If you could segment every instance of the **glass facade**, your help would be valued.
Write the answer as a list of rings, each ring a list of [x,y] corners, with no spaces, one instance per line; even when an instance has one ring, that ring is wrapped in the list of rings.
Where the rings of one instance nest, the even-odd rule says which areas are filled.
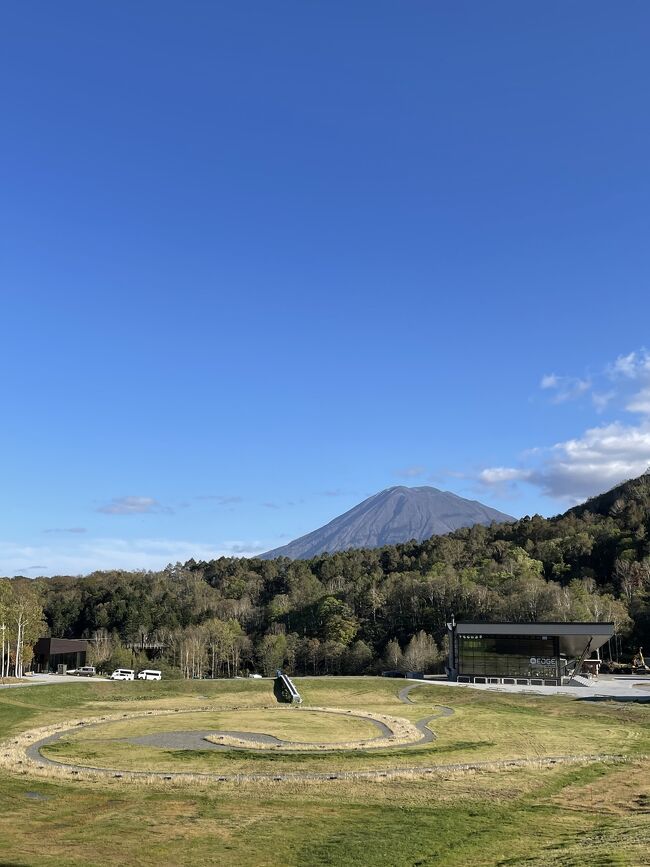
[[[458,654],[457,658],[458,674],[462,676],[476,676],[524,678],[561,678],[567,659],[561,659],[559,653],[559,638],[551,636],[521,636],[513,635],[495,636],[471,635],[461,634],[457,636],[458,646]]]

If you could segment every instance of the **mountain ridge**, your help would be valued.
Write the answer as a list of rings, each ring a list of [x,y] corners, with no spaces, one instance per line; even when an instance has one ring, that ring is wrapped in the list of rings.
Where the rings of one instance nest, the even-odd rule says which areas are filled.
[[[625,499],[627,510],[635,505],[641,508],[648,508],[650,504],[650,467],[643,474],[637,477],[628,479],[601,493],[593,496],[566,511],[564,515],[573,515],[581,517],[586,513],[604,516],[610,515],[621,507],[621,502]]]
[[[273,559],[284,556],[293,559],[307,559],[325,553],[333,553],[354,548],[377,548],[412,540],[423,541],[434,535],[442,535],[457,529],[478,524],[504,523],[514,521],[513,517],[485,505],[476,500],[468,500],[456,494],[429,486],[412,487],[397,485],[379,491],[324,525],[284,545],[261,554],[260,559]]]

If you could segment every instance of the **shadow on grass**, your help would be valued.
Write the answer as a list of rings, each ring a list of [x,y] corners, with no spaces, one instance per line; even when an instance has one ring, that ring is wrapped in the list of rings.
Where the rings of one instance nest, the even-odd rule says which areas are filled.
[[[278,764],[290,762],[297,765],[310,763],[329,764],[338,761],[343,765],[351,758],[370,758],[374,761],[402,759],[406,761],[425,756],[436,762],[444,760],[448,755],[466,750],[477,751],[494,746],[493,742],[482,741],[478,742],[464,741],[446,747],[442,753],[428,746],[421,748],[357,751],[295,752],[287,753],[270,751],[248,751],[244,749],[231,750],[225,749],[215,752],[200,750],[165,750],[165,756],[177,762],[200,759],[213,762],[230,761],[240,762],[244,759],[253,763],[269,762]]]

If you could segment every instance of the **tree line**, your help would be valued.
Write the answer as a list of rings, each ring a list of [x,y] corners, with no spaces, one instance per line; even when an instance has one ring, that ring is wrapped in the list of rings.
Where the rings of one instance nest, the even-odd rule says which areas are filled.
[[[33,645],[40,636],[44,634],[47,627],[44,617],[42,589],[28,579],[23,578],[14,580],[0,579],[0,679],[11,676],[22,677],[23,673],[31,667]]]
[[[229,558],[173,564],[160,571],[104,571],[88,575],[0,581],[4,593],[19,598],[29,591],[40,609],[42,621],[34,615],[19,626],[14,600],[11,615],[0,614],[10,625],[10,648],[24,647],[34,636],[35,624],[44,622],[55,637],[95,637],[99,665],[127,664],[156,655],[167,671],[188,677],[229,676],[253,670],[268,674],[281,667],[298,674],[373,673],[386,669],[432,670],[441,666],[446,652],[446,623],[452,612],[458,620],[545,621],[613,621],[627,653],[650,636],[650,477],[645,475],[556,518],[526,517],[513,523],[469,528],[423,542],[323,555],[305,561]]]

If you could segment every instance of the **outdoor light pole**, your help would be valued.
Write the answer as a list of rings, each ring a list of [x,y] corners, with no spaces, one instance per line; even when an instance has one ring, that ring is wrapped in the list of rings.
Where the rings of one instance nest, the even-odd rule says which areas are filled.
[[[457,676],[456,656],[455,637],[456,625],[455,616],[452,612],[450,622],[447,622],[448,636],[448,661],[447,672],[449,680],[455,681]]]

